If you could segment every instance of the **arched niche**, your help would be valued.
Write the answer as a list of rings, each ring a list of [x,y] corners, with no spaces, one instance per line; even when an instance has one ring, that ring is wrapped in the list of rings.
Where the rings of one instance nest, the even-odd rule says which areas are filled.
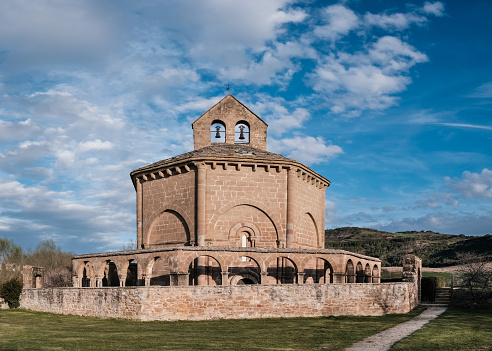
[[[173,210],[167,209],[158,216],[152,223],[148,232],[146,246],[149,247],[154,247],[162,245],[189,245],[190,241],[190,233],[188,225],[185,219],[177,212]]]
[[[234,142],[238,144],[249,143],[250,141],[250,126],[248,122],[243,120],[240,120],[235,126],[235,133]]]
[[[226,139],[226,127],[225,123],[219,120],[214,120],[211,125],[210,130],[210,139],[212,143],[217,143],[217,142],[221,143],[225,143]]]

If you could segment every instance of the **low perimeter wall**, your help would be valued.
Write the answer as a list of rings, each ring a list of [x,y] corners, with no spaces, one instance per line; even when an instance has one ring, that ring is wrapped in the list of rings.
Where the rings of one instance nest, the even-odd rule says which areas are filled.
[[[347,284],[271,285],[213,286],[173,287],[129,287],[24,289],[21,296],[21,307],[32,310],[63,314],[109,318],[123,318],[141,320],[185,320],[262,318],[277,317],[311,317],[337,315],[354,315],[375,316],[393,313],[407,313],[418,304],[416,285],[412,283],[384,283],[382,284]]]

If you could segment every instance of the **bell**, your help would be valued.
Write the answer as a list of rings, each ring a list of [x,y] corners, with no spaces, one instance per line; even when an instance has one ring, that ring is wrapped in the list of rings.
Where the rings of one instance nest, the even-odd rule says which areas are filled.
[[[239,126],[240,131],[240,135],[238,139],[240,140],[244,140],[245,138],[244,134],[243,132],[245,127],[241,125],[242,126]]]
[[[220,134],[220,126],[216,126],[215,129],[216,127],[216,133],[215,138],[219,138],[221,137]]]

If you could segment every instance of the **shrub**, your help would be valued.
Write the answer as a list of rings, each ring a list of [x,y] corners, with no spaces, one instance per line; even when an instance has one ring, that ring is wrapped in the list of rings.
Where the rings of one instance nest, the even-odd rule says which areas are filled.
[[[8,304],[11,309],[19,307],[19,298],[22,291],[23,284],[21,280],[17,278],[13,278],[3,283],[0,287],[0,295]]]

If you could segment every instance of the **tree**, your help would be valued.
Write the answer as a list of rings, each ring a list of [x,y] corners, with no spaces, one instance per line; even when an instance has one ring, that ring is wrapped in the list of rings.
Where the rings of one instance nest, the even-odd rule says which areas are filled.
[[[23,258],[23,252],[20,246],[15,245],[13,241],[6,238],[0,238],[0,285],[6,281],[16,278],[20,279],[22,272],[21,273]]]
[[[477,255],[470,252],[460,253],[457,255],[464,264],[460,270],[461,283],[468,291],[475,305],[482,304],[492,296],[492,268],[482,255]]]

